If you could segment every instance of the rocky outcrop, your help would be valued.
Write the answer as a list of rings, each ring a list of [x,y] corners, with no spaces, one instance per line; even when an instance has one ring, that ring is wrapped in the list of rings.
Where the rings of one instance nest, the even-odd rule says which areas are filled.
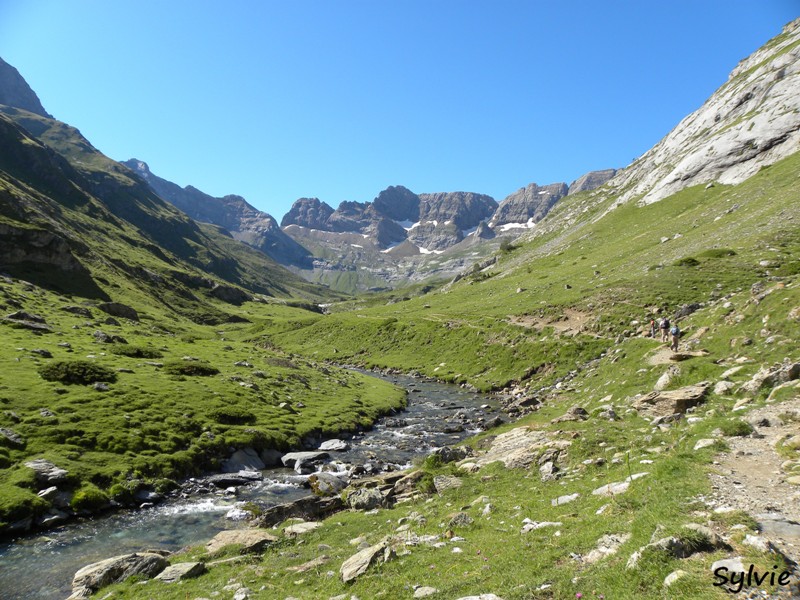
[[[0,223],[0,267],[7,268],[14,265],[42,265],[50,267],[69,273],[84,275],[89,273],[75,256],[71,246],[67,240],[53,232],[30,228],[18,228],[8,224]]]
[[[500,203],[489,223],[490,227],[502,230],[504,225],[516,224],[521,225],[531,225],[540,221],[560,199],[568,193],[568,186],[564,183],[555,183],[540,187],[535,183],[531,183],[527,187],[522,188],[508,196]]]
[[[309,252],[283,232],[273,217],[249,204],[243,197],[236,195],[229,195],[222,197],[213,197],[192,186],[181,187],[152,173],[146,162],[136,159],[130,159],[123,163],[146,182],[154,192],[195,220],[220,226],[230,232],[232,237],[267,254],[272,259],[283,264],[307,265],[309,261]]]
[[[372,205],[376,212],[390,219],[398,221],[408,221],[415,222],[420,219],[420,197],[415,194],[403,186],[391,186],[380,192],[378,196],[374,199]]]
[[[614,177],[617,173],[617,169],[606,169],[604,170],[592,171],[585,174],[574,181],[570,185],[568,189],[567,195],[575,194],[584,191],[591,191],[601,186]]]
[[[51,118],[53,116],[46,112],[37,96],[17,70],[17,69],[0,59],[0,104],[19,108],[44,117]]]
[[[209,555],[213,555],[226,547],[235,545],[240,547],[240,553],[252,553],[259,552],[266,546],[278,541],[277,537],[259,529],[244,529],[240,530],[227,530],[219,532],[213,539],[206,544],[205,549]]]
[[[696,111],[685,118],[660,142],[617,176],[611,184],[622,193],[618,202],[636,201],[647,204],[660,200],[687,187],[712,182],[734,184],[742,182],[760,169],[796,152],[800,143],[800,45],[800,18],[785,26],[782,33],[740,63],[729,76],[728,81]]]
[[[300,198],[294,202],[289,212],[284,215],[281,221],[281,228],[285,227],[289,225],[296,225],[313,229],[318,229],[325,230],[328,224],[328,220],[335,210],[332,207],[316,198]]]
[[[116,317],[124,318],[135,321],[139,320],[138,312],[131,307],[121,303],[115,302],[106,302],[98,305],[97,308],[110,315]]]
[[[478,226],[481,222],[490,219],[499,205],[491,196],[469,192],[449,192],[445,193],[428,193],[419,195],[420,205],[419,222],[432,221],[439,223],[452,222],[459,230],[468,230]]]
[[[135,575],[147,577],[154,577],[167,567],[167,561],[161,554],[147,552],[121,555],[88,565],[79,570],[75,575],[72,584],[74,598],[86,597],[96,590],[114,583],[121,582]]]

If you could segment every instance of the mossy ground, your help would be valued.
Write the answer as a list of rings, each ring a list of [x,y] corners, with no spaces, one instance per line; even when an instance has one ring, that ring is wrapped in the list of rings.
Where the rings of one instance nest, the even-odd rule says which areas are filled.
[[[297,357],[290,357],[251,338],[250,322],[211,327],[160,313],[158,307],[139,304],[141,322],[117,319],[118,325],[105,324],[106,315],[88,303],[93,319],[60,310],[79,301],[25,283],[5,281],[0,287],[9,314],[17,303],[28,312],[43,316],[54,332],[40,335],[2,323],[3,344],[0,353],[0,426],[13,430],[25,440],[24,447],[2,439],[0,446],[0,522],[9,523],[48,506],[36,496],[32,470],[23,466],[24,461],[42,457],[69,471],[74,489],[90,483],[105,491],[130,479],[178,479],[217,469],[232,448],[293,448],[306,436],[325,435],[367,427],[380,415],[404,405],[404,392],[380,380]],[[93,386],[45,380],[40,373],[43,368],[63,361],[67,364],[86,362],[105,369],[116,378],[107,391],[97,391]],[[308,313],[300,308],[252,303],[236,310],[245,318],[279,321],[291,320]],[[97,330],[123,338],[128,344],[98,342],[94,335]],[[53,358],[45,358],[33,350],[47,350]]]

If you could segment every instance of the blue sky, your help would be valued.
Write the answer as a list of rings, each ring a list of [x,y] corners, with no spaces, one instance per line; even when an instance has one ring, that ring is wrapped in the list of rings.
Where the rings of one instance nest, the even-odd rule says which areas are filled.
[[[235,193],[280,219],[297,197],[318,197],[336,207],[341,200],[369,201],[389,185],[404,185],[417,193],[464,190],[490,194],[498,200],[529,183],[570,182],[589,170],[625,166],[657,142],[724,82],[737,62],[779,33],[784,24],[800,15],[796,0],[591,1],[483,0],[345,0],[307,1],[237,0],[225,3],[207,0],[0,0],[0,56],[19,70],[55,117],[77,127],[96,147],[114,159],[140,158],[157,174],[182,185],[190,184],[216,196]]]

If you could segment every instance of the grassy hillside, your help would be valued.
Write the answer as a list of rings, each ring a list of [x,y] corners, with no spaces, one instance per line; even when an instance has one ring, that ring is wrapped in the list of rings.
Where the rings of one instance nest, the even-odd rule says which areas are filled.
[[[123,598],[142,599],[156,596],[167,599],[231,593],[240,586],[248,588],[253,596],[266,599],[355,597],[366,598],[407,598],[421,585],[436,588],[435,598],[458,598],[492,592],[505,600],[595,598],[645,598],[708,599],[730,597],[709,568],[714,561],[733,555],[762,573],[790,569],[780,555],[755,549],[744,540],[758,534],[753,517],[737,509],[717,510],[707,475],[725,472],[715,457],[752,429],[748,411],[770,406],[780,413],[782,403],[798,406],[798,382],[772,393],[766,388],[750,399],[735,391],[762,366],[782,357],[797,358],[795,341],[800,333],[800,290],[796,275],[768,283],[755,300],[748,287],[707,305],[680,322],[687,334],[681,349],[698,353],[677,364],[658,359],[664,344],[646,337],[622,337],[607,353],[584,367],[565,385],[547,387],[541,409],[517,422],[501,426],[468,442],[478,453],[502,435],[523,426],[547,437],[558,449],[558,477],[547,478],[539,469],[551,449],[530,446],[530,465],[516,468],[492,462],[476,471],[428,459],[418,466],[425,472],[417,499],[378,511],[346,511],[324,520],[320,528],[295,538],[280,533],[290,520],[271,530],[280,540],[255,554],[239,556],[236,546],[212,556],[201,546],[172,556],[170,561],[205,560],[209,573],[178,585],[155,582],[116,585],[108,591]],[[669,391],[704,380],[716,381],[734,364],[741,369],[729,377],[732,389],[722,394],[712,393],[683,419],[653,423],[646,411],[634,409],[635,401],[650,391],[665,372],[678,366],[681,372],[666,386]],[[343,583],[339,570],[360,544],[376,544],[386,539],[393,552],[388,562],[378,561],[352,583]],[[633,554],[656,540],[673,538],[691,557],[681,558],[665,547],[644,550],[636,566],[628,566]],[[438,474],[457,478],[462,486],[434,494],[429,483]],[[606,497],[592,492],[605,485],[634,477],[628,489]],[[788,441],[782,448],[789,472],[796,472],[800,456]],[[586,410],[586,420],[556,421],[576,405]],[[620,544],[612,551],[592,554],[606,539],[615,535]],[[791,593],[787,586],[754,586],[769,592]],[[673,572],[681,572],[676,582],[665,588],[664,579]],[[525,532],[525,519],[547,525]],[[702,439],[714,441],[700,451],[694,447]],[[789,410],[781,417],[789,421],[797,416]],[[714,535],[725,536],[727,548]]]
[[[108,499],[123,499],[131,486],[167,490],[182,478],[217,469],[233,448],[286,449],[297,447],[305,436],[328,436],[369,426],[377,416],[404,404],[404,393],[381,381],[283,353],[253,339],[250,322],[290,324],[308,311],[279,304],[247,303],[241,307],[211,306],[235,315],[242,322],[213,326],[198,325],[157,305],[138,303],[139,321],[117,318],[112,321],[89,300],[60,295],[28,283],[8,278],[0,281],[0,304],[7,315],[22,310],[35,317],[41,317],[47,330],[31,330],[11,318],[0,322],[4,341],[0,355],[3,379],[0,385],[0,427],[22,438],[20,444],[0,436],[0,531],[24,518],[46,514],[51,505],[37,496],[33,470],[23,466],[26,461],[43,458],[68,471],[75,509],[95,509],[106,505]],[[87,362],[90,370],[101,369],[97,378],[76,381],[68,378],[73,369]],[[74,499],[92,491],[94,501],[84,504]]]
[[[537,372],[546,376],[530,382],[539,386],[562,376],[615,344],[621,338],[634,334],[652,316],[671,314],[685,304],[706,304],[731,293],[749,289],[755,282],[793,276],[800,272],[800,208],[795,201],[800,187],[796,174],[800,158],[796,155],[762,171],[742,185],[691,188],[655,204],[643,207],[627,205],[613,209],[598,220],[614,200],[595,193],[587,203],[587,193],[568,199],[547,219],[556,224],[581,204],[581,222],[570,218],[568,227],[556,227],[501,254],[499,262],[435,292],[400,303],[379,305],[365,303],[359,310],[305,318],[297,327],[272,333],[269,340],[289,351],[306,353],[316,358],[414,370],[450,381],[470,383],[482,389],[502,388],[513,381],[526,381]]]

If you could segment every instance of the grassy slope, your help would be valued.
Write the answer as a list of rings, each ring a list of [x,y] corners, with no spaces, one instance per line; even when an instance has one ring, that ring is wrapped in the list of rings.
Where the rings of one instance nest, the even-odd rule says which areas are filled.
[[[17,302],[28,312],[44,316],[55,332],[43,335],[1,324],[4,342],[0,356],[0,368],[4,374],[0,389],[0,426],[10,428],[27,440],[23,449],[7,443],[0,450],[0,522],[10,523],[29,514],[31,506],[43,512],[48,505],[36,499],[31,470],[21,464],[32,458],[47,458],[70,472],[74,489],[91,482],[107,492],[113,485],[132,478],[175,479],[217,468],[221,459],[227,457],[230,447],[283,448],[296,447],[302,437],[367,427],[379,414],[404,404],[404,393],[381,381],[300,359],[293,359],[252,340],[251,324],[230,324],[214,327],[198,325],[153,305],[138,303],[140,323],[120,319],[120,326],[106,325],[104,313],[92,307],[93,319],[60,311],[65,305],[92,305],[23,283],[6,281],[0,284],[0,301],[8,314]],[[91,386],[46,381],[37,373],[41,366],[55,361],[85,359],[120,372],[108,392],[97,391]],[[226,305],[225,310],[252,321],[287,323],[308,313],[304,310],[273,304],[248,303],[235,309]],[[210,377],[172,375],[154,363],[166,365],[173,364],[207,364],[221,371]],[[133,358],[113,353],[135,347],[159,352],[156,358]],[[98,330],[123,337],[129,344],[98,343],[93,335]],[[49,350],[54,358],[43,358],[30,350]],[[305,408],[283,409],[277,406],[284,401],[295,408],[300,401]],[[41,409],[48,409],[55,416],[42,416]],[[235,366],[243,360],[253,366]]]
[[[10,263],[3,269],[32,283],[8,279],[0,282],[0,305],[5,315],[20,309],[43,316],[55,332],[41,335],[0,322],[4,342],[0,351],[0,426],[12,429],[27,441],[22,448],[2,438],[0,450],[0,532],[10,523],[46,511],[51,505],[36,497],[32,471],[22,466],[27,459],[44,457],[69,470],[73,490],[96,484],[104,493],[130,478],[175,479],[216,467],[232,447],[289,448],[307,434],[352,429],[369,424],[379,414],[404,403],[402,392],[375,380],[304,360],[289,361],[284,354],[250,339],[250,324],[265,321],[289,322],[310,314],[301,306],[336,296],[287,272],[263,255],[232,239],[215,227],[197,224],[150,192],[125,169],[100,154],[73,129],[64,124],[7,108],[29,131],[23,130],[0,114],[0,139],[5,147],[0,162],[0,224],[14,232],[59,236],[83,270],[66,271],[58,266],[63,250],[49,262]],[[124,370],[108,392],[43,380],[37,370],[46,363],[87,358],[102,366]],[[127,345],[96,343],[93,333],[98,330],[125,338],[130,344],[162,353],[156,362],[182,361],[188,355],[220,369],[214,377],[175,377],[141,359],[117,355],[111,350]],[[220,301],[210,292],[214,283],[244,287],[250,292],[284,298],[238,306]],[[142,321],[107,325],[105,315],[93,306],[108,299],[136,308]],[[88,306],[94,314],[90,319],[59,310],[68,305]],[[277,407],[284,402],[305,404],[297,415]],[[34,349],[48,350],[53,359],[29,352]],[[253,364],[252,368],[233,366],[243,359]],[[41,416],[44,408],[55,416]]]
[[[259,592],[261,598],[326,598],[345,593],[364,598],[410,598],[413,585],[434,585],[446,599],[493,591],[505,599],[598,597],[613,598],[719,598],[727,595],[715,583],[708,566],[728,554],[720,550],[681,561],[658,552],[645,555],[637,570],[624,568],[631,553],[653,540],[673,534],[691,543],[701,541],[682,527],[689,522],[706,523],[730,536],[734,553],[764,572],[781,562],[740,543],[754,525],[748,514],[710,512],[701,499],[710,492],[705,475],[725,441],[697,453],[693,445],[719,427],[731,432],[746,414],[731,412],[739,397],[712,395],[696,414],[701,420],[656,428],[629,407],[635,396],[649,392],[669,365],[648,362],[663,345],[648,338],[627,334],[655,308],[672,310],[685,303],[700,302],[704,306],[679,322],[687,335],[705,333],[689,346],[709,353],[683,362],[668,389],[717,378],[739,358],[749,359],[732,381],[745,382],[762,366],[788,358],[797,362],[796,340],[800,338],[799,236],[797,202],[799,155],[772,166],[740,186],[691,189],[648,207],[621,206],[599,221],[595,219],[614,201],[611,197],[584,211],[568,233],[551,231],[504,255],[499,264],[446,290],[398,303],[362,301],[353,311],[307,316],[289,324],[272,322],[261,336],[272,344],[316,358],[411,369],[487,388],[522,379],[534,391],[573,370],[573,378],[543,392],[545,407],[521,421],[571,442],[565,464],[566,476],[558,481],[542,482],[536,469],[517,471],[494,465],[473,474],[425,464],[431,473],[457,473],[464,487],[373,514],[343,513],[326,520],[322,528],[298,541],[287,540],[243,562],[213,566],[209,574],[176,588],[157,583],[118,586],[113,590],[126,598],[177,598],[214,593],[233,580]],[[435,549],[425,546],[399,546],[396,560],[372,568],[353,584],[343,585],[337,570],[355,550],[348,540],[364,535],[370,544],[394,533],[399,519],[417,510],[428,523],[411,527],[415,533],[445,535],[451,513],[464,509],[476,522],[454,532],[466,539]],[[509,324],[508,316],[560,317],[569,308],[589,315],[584,336],[564,337],[551,326],[528,328]],[[584,567],[571,554],[587,554],[604,534],[630,533],[632,537],[617,554]],[[612,404],[620,420],[611,422],[594,416],[585,422],[550,423],[576,403],[596,415],[600,406]],[[591,495],[593,489],[640,471],[650,472],[623,495],[610,500]],[[520,534],[524,518],[563,523],[556,528]],[[287,570],[324,554],[331,560],[301,575]],[[678,568],[689,574],[665,592],[662,583],[665,576]],[[553,508],[552,498],[578,492],[577,501]],[[751,293],[751,285],[759,281],[769,293],[758,302]],[[489,517],[480,516],[483,503],[471,504],[482,495],[494,506]],[[207,558],[200,547],[171,559]],[[779,398],[797,397],[797,387],[785,389]],[[537,374],[530,370],[542,361],[551,365]],[[585,196],[571,200],[578,206],[587,202]],[[751,406],[764,405],[764,393]]]
[[[571,442],[564,465],[566,476],[558,481],[541,482],[537,470],[509,470],[496,463],[472,475],[447,466],[423,465],[431,473],[457,474],[464,487],[376,513],[346,512],[326,519],[322,528],[297,540],[284,539],[264,552],[235,563],[212,566],[208,574],[177,586],[151,582],[146,585],[130,583],[110,588],[118,597],[179,599],[212,594],[234,581],[258,592],[255,597],[281,600],[289,596],[303,599],[328,598],[344,593],[362,598],[403,598],[412,596],[412,585],[429,585],[441,590],[436,597],[451,598],[493,592],[506,600],[540,598],[571,599],[581,592],[584,598],[661,598],[694,599],[727,597],[708,570],[712,562],[728,555],[725,551],[703,552],[683,561],[659,552],[646,553],[637,569],[625,569],[630,554],[653,539],[674,535],[692,544],[703,540],[683,527],[690,522],[707,524],[730,535],[734,555],[742,555],[744,564],[754,563],[761,572],[783,565],[775,556],[764,555],[741,543],[746,533],[753,533],[753,519],[741,512],[711,513],[701,499],[709,490],[705,475],[716,451],[725,447],[724,437],[714,447],[698,452],[691,450],[698,439],[710,437],[713,430],[747,415],[731,412],[737,397],[712,395],[696,414],[703,419],[691,424],[684,420],[665,428],[653,427],[629,407],[632,395],[649,391],[666,365],[652,366],[643,359],[661,345],[649,339],[631,338],[622,343],[552,397],[541,411],[491,432],[493,436],[522,423],[551,433],[558,439]],[[703,342],[710,356],[681,363],[684,374],[671,387],[719,375],[727,366],[714,362],[739,355],[727,341],[759,329],[765,314],[775,315],[774,334],[793,341],[800,333],[800,323],[778,319],[792,307],[800,306],[800,294],[795,280],[788,287],[774,289],[759,305],[751,302],[747,291],[730,297],[731,307],[723,310],[722,303],[695,313],[686,327],[711,326]],[[398,557],[386,564],[374,566],[352,584],[342,584],[338,567],[356,551],[350,540],[362,536],[371,544],[389,535],[399,536]],[[396,533],[399,519],[418,511],[428,522],[410,527],[418,535],[437,535],[446,542],[449,518],[461,509],[475,519],[473,525],[451,528],[464,540],[447,542],[443,548],[401,545],[409,533]],[[574,555],[588,555],[603,534],[632,534],[619,552],[592,565],[582,565]],[[774,343],[786,354],[793,346],[757,338],[746,354],[755,360],[733,378],[736,383],[746,381],[762,361],[774,355]],[[633,483],[627,493],[611,499],[591,495],[593,489],[642,471],[650,475]],[[550,423],[576,403],[595,415],[586,422]],[[521,534],[523,518],[561,522],[560,526]],[[217,559],[196,548],[172,558],[172,562]],[[323,555],[330,560],[302,574],[287,570]],[[596,415],[600,405],[613,404],[620,420],[607,422]],[[661,582],[676,568],[689,573],[666,592]],[[573,503],[553,507],[550,500],[573,492],[581,495]],[[481,515],[486,501],[493,505],[489,516]],[[486,433],[469,442],[478,447]],[[752,406],[764,405],[763,394]]]
[[[622,206],[593,224],[588,213],[587,224],[560,238],[553,234],[537,238],[504,255],[499,263],[442,291],[394,305],[370,306],[354,312],[309,317],[297,328],[272,334],[272,340],[290,351],[311,353],[315,358],[412,369],[447,380],[471,383],[482,389],[502,387],[511,381],[523,379],[539,366],[553,364],[552,378],[565,374],[609,346],[617,335],[635,329],[630,322],[647,318],[656,307],[671,312],[685,303],[706,302],[771,275],[788,275],[800,272],[800,207],[796,205],[798,155],[793,156],[735,187],[693,188],[647,207]],[[586,335],[565,339],[554,337],[549,330],[537,331],[509,323],[510,316],[559,319],[570,308],[587,315]],[[777,261],[779,268],[760,267],[762,260]],[[686,258],[695,258],[696,266],[682,266]],[[611,199],[593,209],[600,212]]]

